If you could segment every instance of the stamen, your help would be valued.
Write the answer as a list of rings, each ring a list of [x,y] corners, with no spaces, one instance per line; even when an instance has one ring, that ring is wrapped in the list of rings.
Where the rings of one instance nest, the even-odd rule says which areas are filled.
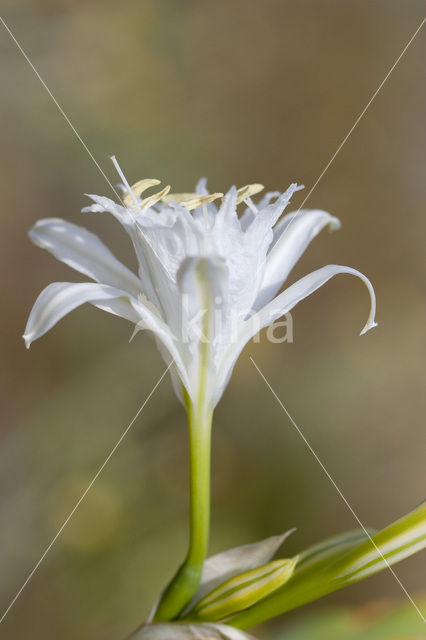
[[[258,193],[264,189],[264,186],[260,184],[252,184],[239,188],[237,191],[237,196],[236,205],[244,201],[248,198]]]
[[[143,179],[132,185],[131,189],[137,198],[145,191],[149,188],[156,185],[160,184],[160,181],[156,179]],[[126,195],[124,199],[124,205],[129,206],[132,199],[130,195]]]
[[[161,181],[156,179],[143,179],[141,180],[140,180],[131,187],[133,192],[135,193],[135,195],[139,196],[146,190],[152,186],[156,186],[160,184]]]
[[[167,185],[164,189],[142,200],[140,204],[143,210],[150,207],[154,205],[162,199],[170,190],[170,185]]]
[[[258,214],[258,210],[257,208],[251,199],[249,197],[245,199],[244,202],[256,217]]]
[[[163,203],[168,204],[171,202],[182,203],[188,200],[191,200],[197,198],[202,197],[201,194],[193,193],[170,193],[163,197]]]
[[[182,206],[183,206],[189,211],[193,210],[200,207],[200,206],[208,204],[219,198],[223,197],[224,194],[219,192],[206,196],[196,194],[195,198],[185,201],[181,202]]]
[[[136,197],[130,186],[127,181],[117,161],[115,156],[111,156],[110,158],[112,161],[116,169],[118,174],[122,180],[125,186],[128,191],[129,196],[133,202],[136,208],[136,210],[139,210],[139,205]],[[124,203],[125,205],[125,200]]]

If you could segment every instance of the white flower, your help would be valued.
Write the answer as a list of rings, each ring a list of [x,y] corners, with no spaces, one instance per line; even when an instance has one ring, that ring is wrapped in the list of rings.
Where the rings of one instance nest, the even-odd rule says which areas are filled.
[[[82,283],[59,282],[48,285],[38,297],[30,314],[24,336],[27,347],[72,310],[86,302],[128,320],[138,327],[152,331],[165,361],[170,364],[175,391],[182,399],[183,387],[193,404],[202,392],[206,406],[213,408],[220,398],[239,355],[246,343],[262,328],[268,326],[337,274],[348,273],[360,277],[368,288],[371,299],[370,315],[362,333],[374,326],[375,298],[371,283],[363,274],[349,267],[329,265],[314,271],[278,294],[291,270],[310,242],[324,227],[339,228],[339,221],[326,212],[319,210],[303,210],[280,218],[293,193],[300,188],[294,183],[284,193],[270,192],[255,205],[250,197],[262,189],[262,185],[250,185],[241,189],[231,188],[221,201],[222,194],[208,194],[204,179],[197,184],[196,193],[170,195],[169,187],[142,200],[143,191],[159,183],[155,180],[142,180],[130,188],[114,159],[123,182],[124,202],[119,204],[105,197],[90,195],[94,203],[83,211],[109,212],[121,223],[129,235],[139,262],[138,277],[118,261],[98,237],[84,229],[60,219],[41,219],[30,232],[31,239],[59,259],[96,282]],[[244,201],[248,208],[238,217],[237,205]]]

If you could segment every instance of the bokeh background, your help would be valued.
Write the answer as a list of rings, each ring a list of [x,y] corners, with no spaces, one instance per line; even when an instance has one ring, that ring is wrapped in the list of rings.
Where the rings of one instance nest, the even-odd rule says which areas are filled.
[[[361,519],[369,526],[382,527],[415,506],[423,498],[426,317],[424,242],[425,226],[424,133],[425,93],[424,77],[425,33],[420,33],[306,204],[328,210],[342,219],[342,231],[317,238],[291,275],[291,280],[327,263],[347,264],[365,272],[377,291],[379,328],[359,338],[370,304],[365,289],[357,279],[338,277],[294,310],[294,344],[250,344],[242,355],[227,391],[216,412],[213,443],[212,552],[298,527],[286,544],[285,553],[293,553],[316,540],[355,527],[352,516],[249,361],[252,354]],[[310,188],[419,24],[424,4],[413,0],[279,1],[105,0],[2,0],[2,15],[109,178],[117,182],[108,157],[115,152],[131,183],[142,177],[157,177],[177,191],[190,190],[201,175],[207,175],[213,191],[257,181],[282,190],[294,179]],[[80,276],[30,244],[26,232],[39,217],[60,216],[96,231],[126,264],[134,266],[132,250],[121,228],[107,215],[80,214],[87,192],[111,195],[109,188],[4,28],[0,25],[1,259],[1,525],[2,607],[4,611],[165,368],[148,334],[128,344],[132,327],[89,306],[77,310],[27,352],[21,337],[29,310],[38,292],[51,281],[78,280]],[[185,418],[168,381],[164,380],[3,622],[2,637],[12,639],[117,640],[137,626],[184,555],[187,533],[187,449]],[[313,626],[307,635],[284,636],[287,626],[337,607],[362,606],[368,619],[383,601],[404,601],[404,595],[389,571],[282,619],[279,637],[314,638]],[[416,556],[395,568],[403,584],[415,595],[423,588],[424,556]],[[304,200],[303,191],[293,199],[294,209]],[[331,639],[330,625],[321,637]]]

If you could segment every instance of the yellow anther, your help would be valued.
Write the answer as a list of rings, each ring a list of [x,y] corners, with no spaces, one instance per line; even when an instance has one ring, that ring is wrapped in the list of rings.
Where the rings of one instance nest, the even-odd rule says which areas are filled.
[[[183,206],[189,211],[193,210],[206,204],[210,203],[219,198],[223,197],[224,194],[219,192],[206,196],[199,196],[192,199],[181,202],[182,206]]]
[[[140,204],[142,209],[144,209],[150,207],[154,205],[158,202],[163,199],[163,198],[170,190],[170,185],[169,185],[165,187],[165,188],[158,192],[142,200]]]
[[[164,204],[168,204],[171,202],[181,203],[185,201],[197,198],[203,197],[202,194],[192,193],[168,193],[163,199]]]
[[[132,191],[135,196],[138,197],[146,190],[151,187],[160,184],[160,181],[155,179],[144,179],[135,183],[131,188]],[[135,203],[134,202],[131,194],[129,193],[124,196],[123,201],[126,207],[128,207]]]
[[[237,191],[238,197],[237,195],[236,205],[242,202],[248,198],[258,193],[264,189],[264,186],[260,184],[252,184],[239,188]]]
[[[144,191],[153,186],[155,186],[159,185],[161,181],[156,179],[142,179],[134,184],[131,188],[133,192],[134,192],[136,196],[140,196]]]
[[[212,202],[218,198],[223,197],[223,193],[216,193],[205,196],[206,195],[195,193],[173,193],[168,195],[162,200],[167,204],[171,202],[175,202],[180,204],[190,211],[195,209],[203,205]]]

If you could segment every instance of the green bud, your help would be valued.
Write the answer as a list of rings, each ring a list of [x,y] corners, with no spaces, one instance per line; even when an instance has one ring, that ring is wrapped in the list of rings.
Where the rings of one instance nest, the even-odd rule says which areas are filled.
[[[291,577],[299,557],[273,561],[255,569],[243,573],[225,582],[200,600],[186,617],[190,619],[195,619],[205,621],[215,621],[222,620],[235,613],[245,609],[262,599],[284,584]]]

